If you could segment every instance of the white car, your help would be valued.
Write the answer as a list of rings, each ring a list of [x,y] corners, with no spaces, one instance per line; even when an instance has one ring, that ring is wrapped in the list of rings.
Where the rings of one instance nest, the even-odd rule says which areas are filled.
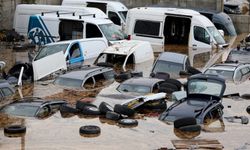
[[[237,84],[246,81],[250,76],[250,64],[232,63],[224,63],[220,64],[216,64],[212,66],[203,72],[206,74],[217,74],[223,76],[227,81],[231,81]]]

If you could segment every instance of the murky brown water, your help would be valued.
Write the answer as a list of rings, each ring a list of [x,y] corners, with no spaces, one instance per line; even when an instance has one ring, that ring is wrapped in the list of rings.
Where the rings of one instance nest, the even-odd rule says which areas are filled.
[[[0,149],[19,149],[23,150],[34,149],[44,150],[53,149],[65,149],[69,150],[82,149],[148,149],[159,149],[164,147],[173,148],[171,140],[175,140],[179,138],[173,133],[173,125],[168,125],[158,120],[157,113],[150,117],[144,116],[136,117],[140,124],[136,127],[130,128],[123,128],[118,126],[116,122],[108,122],[99,117],[93,118],[87,118],[77,115],[70,117],[62,116],[59,112],[49,118],[42,120],[40,120],[29,118],[22,119],[5,116],[0,116]],[[42,82],[38,82],[22,86],[22,94],[25,96],[36,96],[50,98],[60,98],[68,100],[70,104],[74,104],[76,100],[83,99],[90,101],[97,105],[102,101],[105,101],[109,103],[114,103],[124,101],[121,99],[112,100],[112,98],[106,97],[98,97],[95,101],[85,98],[95,98],[98,93],[112,94],[113,85],[115,87],[119,84],[115,82],[105,89],[88,92],[60,89],[48,83]],[[250,141],[249,137],[250,129],[250,125],[243,125],[239,122],[231,123],[224,119],[223,121],[225,125],[222,129],[221,127],[221,123],[217,121],[210,125],[210,128],[207,128],[207,132],[203,131],[201,133],[196,139],[216,139],[228,150],[239,148],[244,149],[250,149]],[[250,117],[246,112],[246,107],[250,105],[250,100],[236,99],[237,100],[227,99],[223,99],[224,111],[224,116],[244,115]],[[4,125],[13,124],[24,124],[27,128],[26,136],[10,138],[4,135],[3,129]],[[0,60],[4,60],[8,64],[7,69],[18,59],[23,60],[23,52],[11,52],[11,50],[0,49]],[[84,137],[79,134],[79,128],[84,125],[98,125],[101,129],[101,134],[96,137]],[[230,92],[235,92],[250,93],[247,91],[250,81],[247,81],[244,85],[244,87],[238,87],[230,89]],[[245,35],[237,36],[236,42],[231,42],[231,47],[235,47],[237,44]],[[170,106],[172,102],[168,102],[168,106]],[[21,58],[17,56],[20,54]]]

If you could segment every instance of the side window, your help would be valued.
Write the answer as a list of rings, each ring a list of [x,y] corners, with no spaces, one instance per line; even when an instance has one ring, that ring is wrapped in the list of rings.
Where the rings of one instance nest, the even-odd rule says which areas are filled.
[[[66,40],[79,39],[83,38],[83,26],[82,22],[70,21],[66,20],[62,20],[59,25],[59,30],[60,40],[62,41]]]
[[[120,26],[121,25],[121,21],[117,13],[109,11],[108,14],[108,18],[115,24]]]
[[[81,55],[80,48],[78,43],[76,43],[72,45],[69,51],[69,55],[71,59],[74,58],[80,57]]]
[[[241,81],[242,77],[242,74],[240,70],[238,70],[235,74],[235,79],[233,79],[237,82]]]
[[[208,33],[204,28],[196,26],[194,26],[194,36],[195,40],[208,44],[210,44],[210,37]]]
[[[86,26],[86,38],[89,38],[102,37],[102,34],[99,29],[96,25],[87,23]]]
[[[4,96],[10,96],[14,93],[8,88],[3,88],[1,89]]]
[[[137,20],[135,24],[134,32],[135,34],[139,34],[147,36],[159,36],[160,26],[160,22],[152,21]]]
[[[94,78],[93,77],[89,77],[85,82],[83,86],[85,89],[92,89],[94,87],[95,83]]]
[[[241,72],[243,76],[241,80],[245,81],[249,76],[250,75],[250,71],[248,67],[245,67],[241,69]]]

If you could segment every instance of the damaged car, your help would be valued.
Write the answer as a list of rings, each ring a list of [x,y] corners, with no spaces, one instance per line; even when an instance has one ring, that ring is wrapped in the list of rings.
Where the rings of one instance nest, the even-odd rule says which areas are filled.
[[[187,96],[184,98],[180,100],[176,101],[169,107],[160,115],[159,120],[169,123],[173,122],[177,119],[183,118],[186,117],[192,117],[196,118],[198,124],[202,124],[206,122],[208,118],[209,119],[219,119],[222,117],[223,113],[223,108],[224,108],[221,102],[226,86],[225,81],[224,79],[217,75],[198,74],[192,76],[188,79],[186,92]]]

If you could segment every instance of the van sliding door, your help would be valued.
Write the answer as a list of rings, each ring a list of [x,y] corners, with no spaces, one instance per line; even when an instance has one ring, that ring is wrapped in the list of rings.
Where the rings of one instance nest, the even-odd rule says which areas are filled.
[[[136,21],[133,33],[131,38],[133,39],[140,40],[149,41],[152,45],[154,52],[163,52],[163,50],[164,36],[163,38],[161,33],[160,35],[162,28],[162,24],[164,24],[160,21],[144,20],[136,20]]]
[[[169,51],[181,53],[188,55],[188,49],[189,37],[190,33],[191,21],[192,17],[191,16],[177,15],[170,14],[166,14],[166,19],[165,17],[163,36],[164,34],[165,39],[164,43],[165,47],[165,51]]]

